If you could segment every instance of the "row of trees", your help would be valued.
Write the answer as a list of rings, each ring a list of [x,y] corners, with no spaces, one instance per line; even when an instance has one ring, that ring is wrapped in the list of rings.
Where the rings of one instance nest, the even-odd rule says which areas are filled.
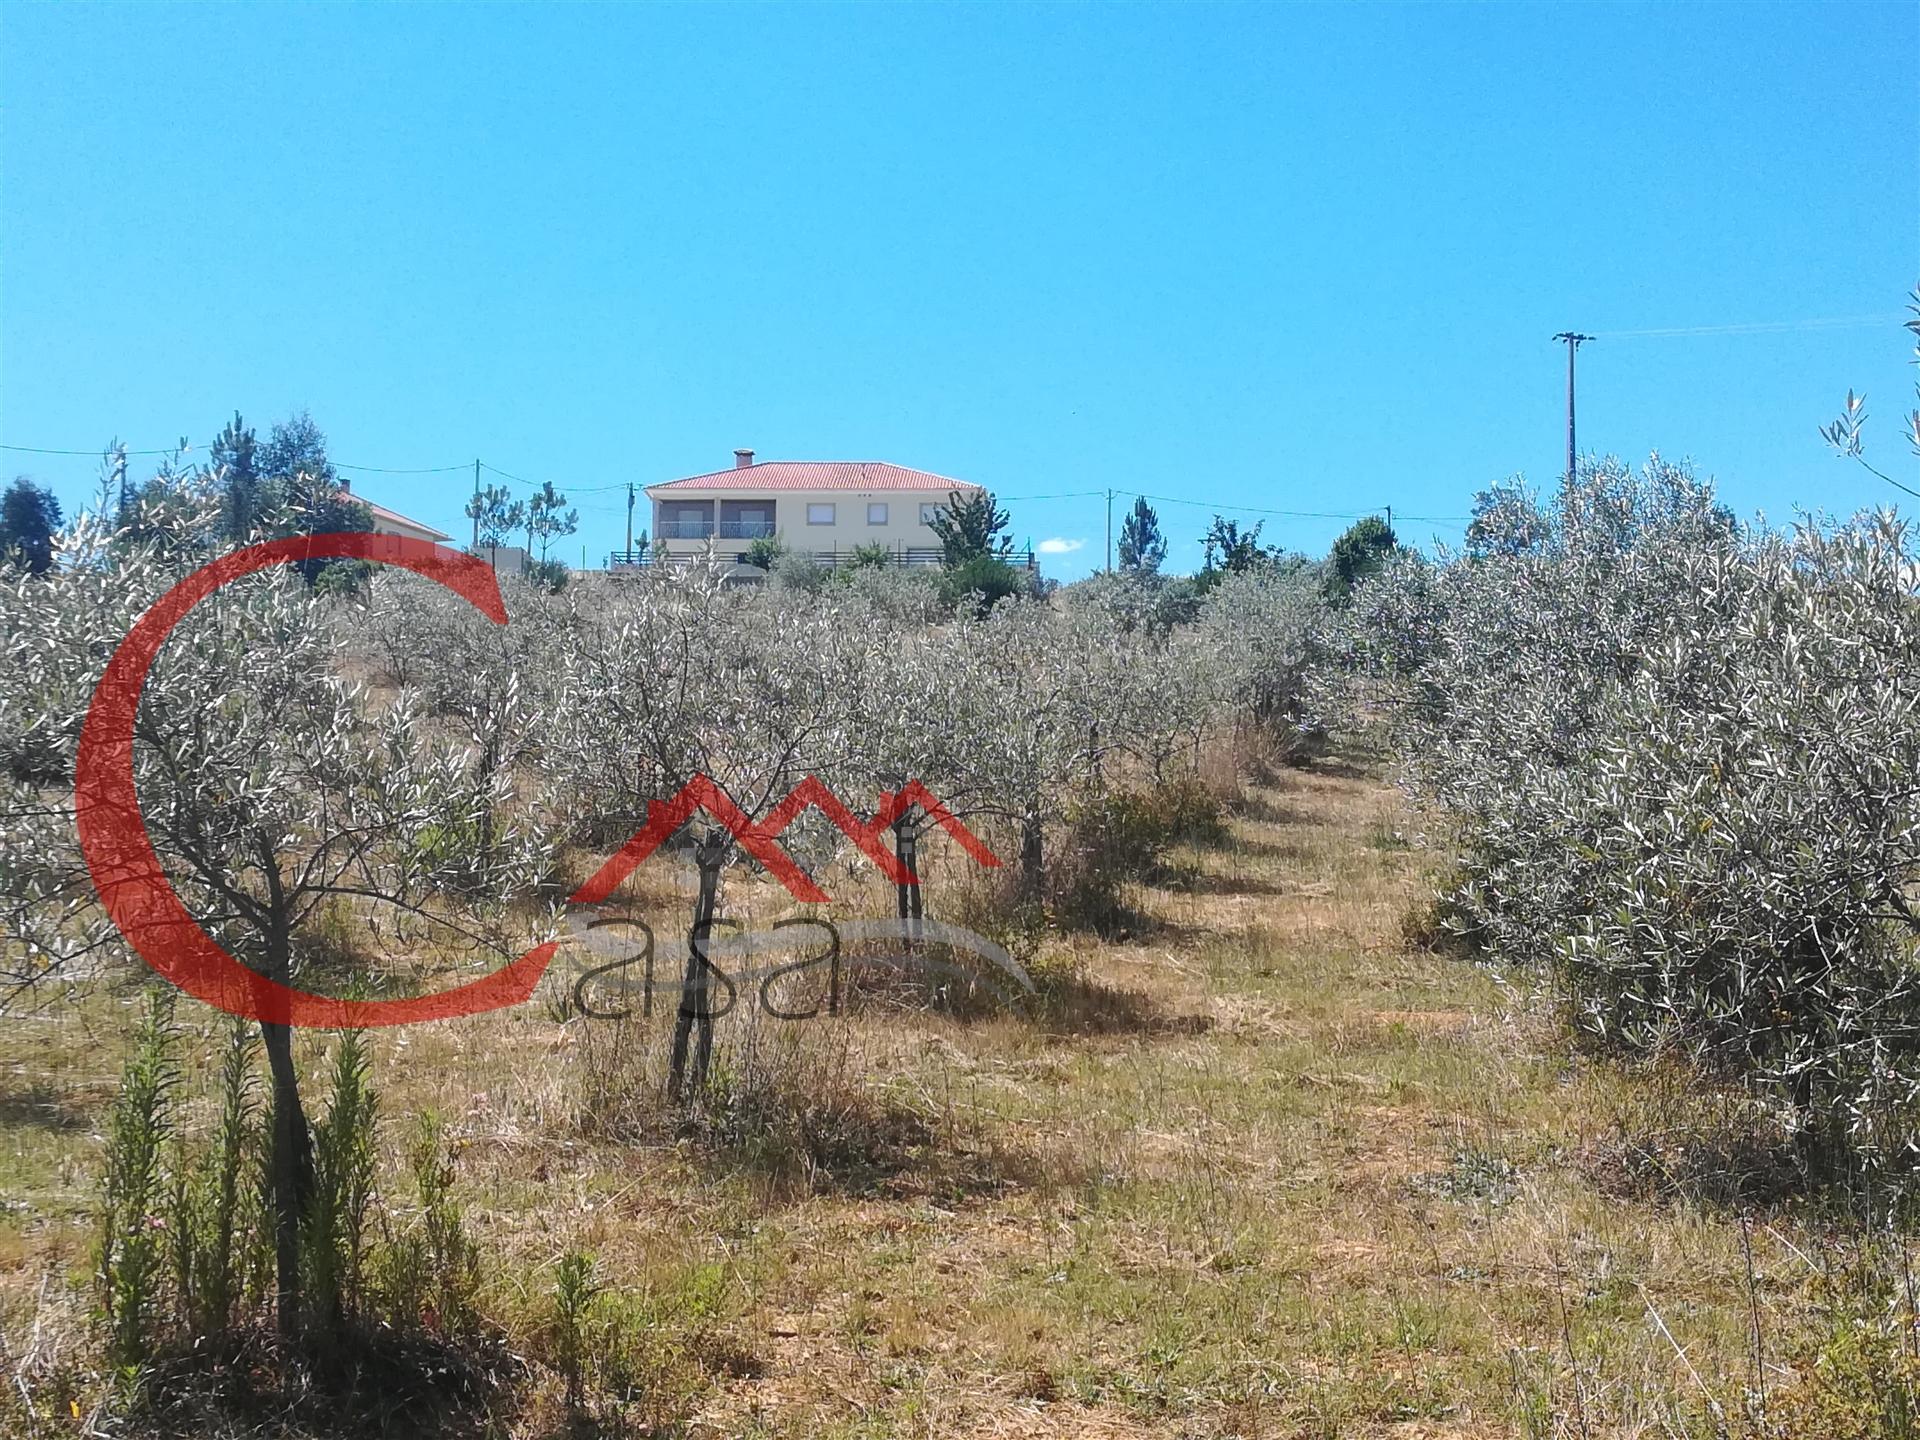
[[[517,534],[524,533],[529,557],[537,543],[540,557],[528,565],[531,576],[551,589],[559,589],[566,583],[567,573],[564,563],[551,558],[552,544],[577,532],[579,521],[578,510],[569,508],[567,497],[548,480],[526,501],[515,500],[505,487],[490,484],[475,494],[463,511],[475,524],[478,545],[492,557]]]
[[[1893,512],[1865,513],[1842,525],[1806,519],[1788,532],[1738,524],[1705,482],[1656,456],[1636,474],[1613,460],[1584,463],[1545,504],[1515,483],[1479,495],[1463,549],[1432,564],[1398,555],[1356,592],[1342,627],[1350,660],[1380,686],[1405,777],[1455,861],[1440,916],[1452,930],[1548,978],[1575,1031],[1632,1056],[1680,1055],[1769,1099],[1792,1138],[1809,1179],[1868,1178],[1910,1191],[1920,1143],[1920,743],[1920,545]],[[1820,432],[1839,454],[1913,494],[1865,459],[1864,397],[1849,393],[1839,418]],[[1907,440],[1920,457],[1920,409],[1906,416]],[[1906,327],[1920,357],[1920,293]]]
[[[1306,559],[1277,547],[1263,547],[1260,542],[1264,520],[1244,527],[1238,522],[1216,514],[1203,537],[1203,565],[1195,580],[1203,589],[1219,582],[1220,577],[1276,566],[1298,568]],[[1322,570],[1328,596],[1342,600],[1350,598],[1354,585],[1378,572],[1400,547],[1390,524],[1378,515],[1362,518],[1335,540]],[[1118,541],[1118,570],[1135,577],[1158,576],[1169,548],[1155,510],[1145,497],[1138,497],[1124,519]]]
[[[1910,1173],[1920,1086],[1920,914],[1910,888],[1920,867],[1920,558],[1906,523],[1882,513],[1836,527],[1804,523],[1788,534],[1739,526],[1702,481],[1657,458],[1636,474],[1611,461],[1590,465],[1544,505],[1514,485],[1482,495],[1465,551],[1433,565],[1405,559],[1357,593],[1354,649],[1387,685],[1404,772],[1458,864],[1447,899],[1446,923],[1497,955],[1548,975],[1576,1030],[1633,1055],[1682,1053],[1775,1099],[1810,1172]]]

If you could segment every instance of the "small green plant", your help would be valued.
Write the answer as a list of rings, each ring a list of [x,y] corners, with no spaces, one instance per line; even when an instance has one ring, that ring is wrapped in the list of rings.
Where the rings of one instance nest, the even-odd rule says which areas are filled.
[[[474,1301],[479,1287],[479,1253],[466,1232],[463,1206],[453,1192],[455,1144],[447,1135],[443,1118],[429,1110],[421,1115],[409,1153],[416,1208],[397,1234],[389,1233],[382,1251],[381,1295],[389,1315],[408,1323],[416,1321],[448,1338],[460,1338],[473,1333],[478,1319]]]
[[[108,1358],[117,1369],[129,1372],[152,1357],[167,1253],[164,1211],[168,1200],[163,1155],[174,1132],[174,1099],[179,1077],[176,1059],[172,990],[162,989],[153,992],[109,1118],[99,1248],[99,1278],[108,1333]]]
[[[1859,1237],[1854,1252],[1842,1261],[1831,1257],[1817,1287],[1823,1324],[1818,1335],[1795,1359],[1796,1380],[1765,1399],[1767,1436],[1818,1436],[1825,1440],[1916,1440],[1920,1435],[1920,1341],[1914,1302],[1915,1280],[1903,1238]]]
[[[194,1335],[223,1333],[235,1323],[247,1276],[249,1242],[259,1231],[250,1210],[257,1197],[248,1183],[249,1166],[261,1145],[259,1091],[254,1068],[257,1043],[250,1023],[237,1018],[230,1023],[218,1078],[219,1113],[210,1143],[201,1163],[177,1163],[173,1189],[178,1198],[170,1229],[181,1312]]]
[[[327,1117],[314,1130],[314,1180],[303,1220],[302,1251],[306,1265],[305,1292],[320,1334],[338,1334],[342,1321],[360,1308],[367,1218],[373,1197],[378,1099],[371,1087],[366,1041],[359,1030],[342,1032],[331,1069],[331,1099]]]
[[[589,1342],[588,1326],[590,1311],[599,1292],[593,1257],[578,1251],[568,1251],[556,1266],[554,1297],[553,1340],[555,1360],[567,1383],[567,1404],[576,1412],[584,1406]]]

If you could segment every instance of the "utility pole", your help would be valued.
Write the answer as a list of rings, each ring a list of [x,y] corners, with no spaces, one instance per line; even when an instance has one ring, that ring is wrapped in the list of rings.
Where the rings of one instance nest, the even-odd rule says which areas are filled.
[[[634,483],[630,480],[627,484],[626,535],[625,553],[623,563],[633,564],[633,514],[635,503]]]
[[[1567,359],[1567,453],[1566,476],[1569,486],[1573,482],[1576,472],[1577,454],[1575,434],[1575,357],[1579,344],[1593,340],[1592,336],[1571,332],[1561,332],[1553,337],[1554,341],[1566,343],[1568,348]]]
[[[472,541],[470,553],[477,553],[479,535],[481,487],[481,461],[476,457],[474,464],[474,492]]]
[[[1392,508],[1390,504],[1384,507],[1386,524],[1389,533],[1391,533],[1393,528],[1392,513]]]
[[[1112,505],[1114,492],[1110,487],[1106,492],[1106,535],[1107,539],[1106,550],[1106,569],[1110,574],[1113,569]]]

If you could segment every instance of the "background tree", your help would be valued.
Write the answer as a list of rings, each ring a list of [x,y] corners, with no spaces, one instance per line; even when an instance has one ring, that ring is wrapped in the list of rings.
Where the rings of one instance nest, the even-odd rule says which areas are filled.
[[[530,536],[538,542],[542,567],[547,564],[552,541],[574,534],[578,527],[578,511],[567,509],[567,498],[548,481],[543,483],[539,491],[531,498],[526,507],[527,525]]]
[[[111,523],[115,517],[125,514],[131,500],[128,472],[128,456],[126,444],[116,437],[102,452],[97,479],[94,512],[105,523]]]
[[[788,553],[788,548],[782,538],[777,534],[773,536],[759,536],[750,541],[740,556],[740,563],[771,572],[779,561]]]
[[[467,517],[477,522],[478,544],[487,550],[490,564],[497,564],[497,549],[524,525],[525,513],[522,503],[513,500],[509,491],[503,486],[488,485],[483,491],[469,500],[465,508]]]
[[[279,534],[369,533],[373,528],[372,512],[365,504],[354,499],[341,482],[327,452],[325,436],[304,409],[273,427],[267,442],[256,449],[256,463],[263,478],[271,484],[280,511],[270,529]],[[297,562],[295,566],[311,586],[324,579],[330,588],[359,588],[372,568],[364,561],[329,559]]]
[[[1356,584],[1378,571],[1397,547],[1396,537],[1390,526],[1379,516],[1368,516],[1356,522],[1337,538],[1330,550],[1326,583],[1329,598],[1340,602],[1349,598]]]
[[[1466,554],[1478,558],[1510,558],[1539,553],[1551,539],[1551,525],[1532,492],[1517,478],[1492,485],[1474,496],[1465,537]]]
[[[268,478],[285,482],[304,476],[309,487],[334,486],[338,484],[336,471],[327,453],[326,437],[305,409],[273,425],[266,444],[257,447],[256,459],[260,473]]]
[[[0,501],[0,560],[19,564],[32,574],[42,574],[51,568],[53,561],[53,540],[62,523],[61,509],[52,492],[26,476],[15,477]]]
[[[176,448],[163,456],[150,477],[136,489],[127,478],[126,453],[117,446],[109,451],[102,492],[112,486],[122,498],[111,520],[116,545],[138,548],[151,547],[178,561],[197,561],[208,559],[221,540],[221,513],[212,478],[207,470],[184,463],[187,443],[184,437]]]
[[[236,410],[232,420],[216,437],[210,448],[208,463],[217,478],[222,497],[222,522],[226,538],[236,544],[245,543],[259,524],[265,508],[255,435]]]
[[[1030,587],[1026,574],[997,556],[981,554],[945,568],[940,575],[940,593],[948,609],[967,605],[976,615],[984,615],[1001,600],[1028,592]]]
[[[1144,497],[1138,497],[1123,523],[1119,539],[1119,565],[1121,569],[1147,574],[1157,573],[1166,556],[1167,543],[1158,523],[1157,514]]]
[[[1243,574],[1258,568],[1271,559],[1268,551],[1259,546],[1259,538],[1265,522],[1260,520],[1244,531],[1238,522],[1216,514],[1203,537],[1203,566],[1195,580],[1203,594],[1228,574]]]
[[[942,542],[946,566],[955,568],[982,557],[1000,558],[1011,552],[1012,540],[1002,534],[1010,522],[1009,513],[997,505],[991,493],[985,491],[953,492],[949,494],[948,503],[933,516],[929,526]]]

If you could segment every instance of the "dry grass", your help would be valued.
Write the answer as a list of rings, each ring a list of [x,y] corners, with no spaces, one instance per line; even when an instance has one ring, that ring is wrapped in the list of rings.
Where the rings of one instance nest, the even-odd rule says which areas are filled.
[[[541,1007],[378,1035],[375,1072],[389,1115],[437,1108],[462,1140],[461,1190],[487,1255],[485,1308],[537,1353],[556,1260],[571,1248],[595,1254],[601,1277],[657,1346],[647,1403],[600,1419],[703,1436],[1705,1435],[1742,1426],[1746,1392],[1806,1388],[1823,1237],[1779,1208],[1751,1226],[1751,1288],[1740,1219],[1681,1188],[1617,1183],[1621,1128],[1647,1116],[1647,1083],[1569,1055],[1514,997],[1461,960],[1409,949],[1402,920],[1422,894],[1428,860],[1397,840],[1398,799],[1377,781],[1334,767],[1279,775],[1240,809],[1227,845],[1184,852],[1167,889],[1140,885],[1127,899],[1145,927],[1122,942],[1053,936],[1039,958],[1049,998],[1029,1016],[940,1015],[874,1000],[839,1021],[724,1023],[723,1063],[762,1063],[772,1110],[823,1107],[833,1143],[781,1148],[781,1126],[582,1128],[582,1049],[609,1043],[604,1021],[557,1022]],[[58,1367],[81,1350],[95,1131],[129,1025],[116,1002],[103,997],[4,1032],[0,1089],[0,1334],[31,1385],[69,1385],[87,1408],[99,1387]],[[495,1434],[564,1433],[558,1380],[540,1371],[533,1395]],[[658,876],[637,899],[668,934],[684,921]],[[728,901],[771,919],[778,898],[757,887]],[[848,909],[887,913],[877,887]]]

